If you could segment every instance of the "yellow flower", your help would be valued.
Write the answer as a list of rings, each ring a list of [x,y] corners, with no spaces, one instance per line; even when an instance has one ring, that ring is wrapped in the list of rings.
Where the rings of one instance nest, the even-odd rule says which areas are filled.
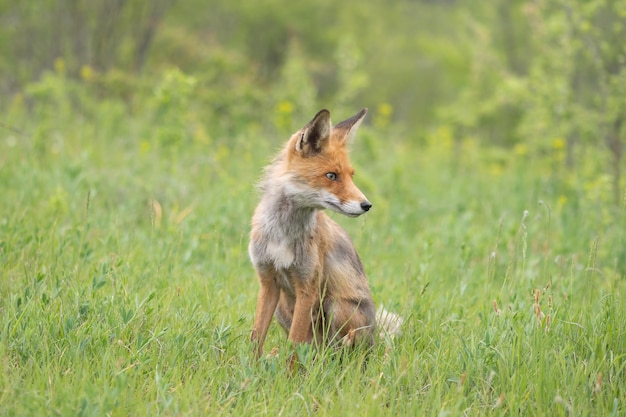
[[[513,153],[518,156],[524,156],[528,154],[528,148],[527,144],[523,143],[519,143],[515,144],[513,149]]]
[[[377,106],[373,121],[375,126],[378,128],[385,128],[389,126],[391,120],[391,116],[393,112],[393,107],[388,103],[381,103],[377,105]]]
[[[437,133],[437,138],[439,142],[443,147],[444,149],[448,150],[452,149],[453,145],[453,141],[452,132],[450,128],[446,126],[442,126],[438,128]]]
[[[377,106],[377,110],[380,115],[388,117],[392,115],[393,109],[392,105],[388,103],[381,103]]]
[[[142,155],[147,153],[150,151],[151,147],[150,143],[149,141],[144,139],[145,140],[141,140],[140,145],[140,152]]]
[[[294,108],[293,103],[289,102],[291,101],[284,100],[280,102],[279,102],[277,108],[278,106],[278,112],[282,114],[290,114],[292,113]]]
[[[87,65],[83,65],[80,71],[80,75],[83,80],[88,82],[92,81],[95,77],[95,72],[91,66]]]
[[[58,57],[54,62],[54,67],[57,73],[63,75],[65,74],[66,66],[64,59],[60,57]]]
[[[489,166],[489,171],[491,175],[496,177],[501,176],[504,170],[501,164],[495,163],[491,163]]]
[[[552,141],[552,145],[553,149],[557,150],[564,149],[566,145],[566,141],[562,138],[556,138]]]

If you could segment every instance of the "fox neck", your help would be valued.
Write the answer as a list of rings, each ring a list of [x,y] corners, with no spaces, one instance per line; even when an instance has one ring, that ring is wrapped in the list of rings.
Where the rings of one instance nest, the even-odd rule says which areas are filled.
[[[313,198],[310,191],[300,186],[300,180],[294,177],[289,171],[287,164],[287,149],[284,149],[277,157],[272,165],[266,168],[265,176],[259,185],[262,192],[261,201],[259,205],[260,213],[260,223],[265,225],[267,233],[271,233],[275,239],[291,241],[296,241],[310,235],[315,228],[318,209],[323,208],[312,205]]]
[[[277,270],[286,270],[295,265],[299,265],[310,251],[317,222],[317,208],[308,207],[297,204],[287,190],[281,187],[276,187],[265,192],[258,207],[253,220],[256,238],[255,242],[251,242],[250,253],[253,263],[261,265],[266,264],[272,264]]]
[[[263,215],[266,224],[270,227],[278,239],[284,240],[295,241],[299,240],[311,235],[316,225],[317,214],[318,208],[305,205],[299,200],[297,193],[290,192],[289,187],[285,187],[276,189],[263,197],[265,209]]]

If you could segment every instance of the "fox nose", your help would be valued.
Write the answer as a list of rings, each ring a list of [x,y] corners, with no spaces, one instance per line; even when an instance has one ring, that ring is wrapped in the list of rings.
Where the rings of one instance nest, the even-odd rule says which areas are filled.
[[[372,206],[372,204],[368,201],[367,200],[363,202],[360,205],[363,210],[367,212],[368,211],[369,211]]]

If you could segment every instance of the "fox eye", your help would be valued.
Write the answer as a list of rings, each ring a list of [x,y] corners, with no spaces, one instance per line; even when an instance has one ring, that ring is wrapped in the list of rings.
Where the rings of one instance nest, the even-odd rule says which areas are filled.
[[[338,177],[338,175],[336,173],[332,172],[328,172],[327,174],[326,172],[326,176],[329,180],[333,181],[336,181]]]

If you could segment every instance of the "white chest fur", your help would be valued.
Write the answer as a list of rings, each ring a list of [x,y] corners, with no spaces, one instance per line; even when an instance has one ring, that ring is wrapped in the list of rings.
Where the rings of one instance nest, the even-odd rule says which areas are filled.
[[[264,256],[269,262],[273,263],[276,269],[287,269],[291,267],[295,261],[294,244],[287,240],[272,240],[267,242]]]

